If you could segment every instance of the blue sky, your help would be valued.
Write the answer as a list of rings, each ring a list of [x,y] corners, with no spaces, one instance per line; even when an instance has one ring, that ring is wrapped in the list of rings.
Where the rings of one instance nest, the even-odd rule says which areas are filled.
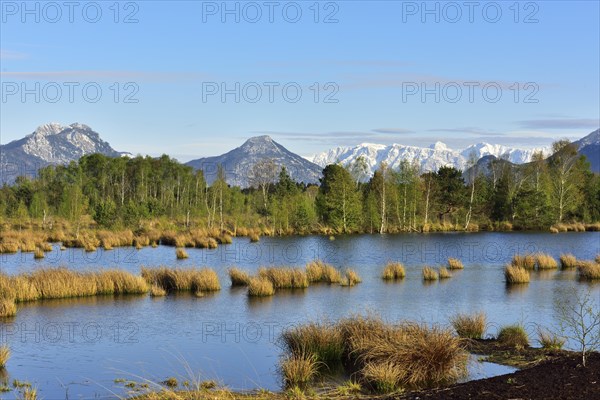
[[[1,1],[0,67],[2,88],[0,131],[2,144],[25,136],[43,122],[87,123],[118,150],[155,155],[167,153],[183,161],[228,151],[253,135],[268,134],[294,152],[308,156],[332,147],[367,142],[426,146],[439,139],[456,148],[483,141],[521,147],[544,146],[561,137],[578,138],[598,128],[600,116],[600,10],[598,1],[476,2],[470,10],[463,2],[427,2],[428,14],[423,2],[380,1],[302,2],[226,2],[227,14],[223,2],[177,1],[119,2],[118,14],[113,2],[75,2],[71,10],[61,2],[28,2],[25,10],[21,1]]]

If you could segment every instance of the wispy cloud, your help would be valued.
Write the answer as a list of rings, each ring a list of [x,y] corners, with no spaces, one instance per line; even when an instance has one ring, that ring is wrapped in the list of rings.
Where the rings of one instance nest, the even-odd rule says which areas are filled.
[[[439,128],[429,129],[426,131],[433,132],[439,132],[460,133],[465,133],[482,136],[503,136],[504,134],[499,132],[476,127],[463,127],[461,128]]]
[[[12,51],[4,49],[0,49],[0,60],[4,61],[5,60],[19,60],[24,59],[28,57],[29,56],[23,53]]]
[[[401,128],[379,128],[371,130],[373,131],[373,132],[385,134],[412,134],[417,133],[414,131],[409,129]]]
[[[192,72],[166,72],[111,70],[68,70],[66,71],[0,71],[0,77],[25,80],[61,80],[65,81],[70,80],[86,79],[95,80],[105,80],[120,79],[156,81],[171,81],[203,79],[208,75]]]
[[[580,129],[587,128],[594,129],[600,127],[600,120],[596,119],[586,119],[566,118],[561,119],[548,119],[526,120],[516,122],[524,129]]]

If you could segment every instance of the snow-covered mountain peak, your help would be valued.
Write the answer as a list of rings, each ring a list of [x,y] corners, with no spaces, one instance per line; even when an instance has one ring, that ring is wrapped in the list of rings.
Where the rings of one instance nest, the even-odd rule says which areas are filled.
[[[52,123],[44,124],[37,127],[35,131],[34,130],[33,135],[39,137],[43,137],[60,133],[61,131],[65,129],[61,124],[52,122],[54,123]]]
[[[440,141],[436,141],[434,144],[430,145],[430,148],[437,151],[450,151],[450,150],[446,144]]]

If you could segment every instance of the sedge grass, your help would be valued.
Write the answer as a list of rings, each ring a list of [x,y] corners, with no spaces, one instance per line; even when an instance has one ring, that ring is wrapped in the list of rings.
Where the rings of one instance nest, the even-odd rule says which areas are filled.
[[[10,358],[11,353],[9,348],[8,346],[4,344],[5,345],[0,345],[0,370],[4,369],[5,368],[7,363]]]
[[[278,267],[261,267],[259,270],[258,275],[271,281],[275,289],[284,289],[307,288],[309,285],[309,281],[306,272],[303,270],[298,268]]]
[[[592,261],[578,261],[577,266],[578,272],[580,279],[589,280],[600,280],[600,264]]]
[[[440,267],[439,269],[438,276],[439,274],[439,279],[448,279],[452,277],[452,275],[446,267]]]
[[[177,291],[189,291],[193,293],[200,292],[210,292],[217,291],[221,288],[218,276],[214,270],[207,268],[200,269],[196,268],[185,269],[161,267],[155,268],[150,268],[142,267],[142,276],[149,285],[157,285],[169,293]]]
[[[307,264],[306,268],[306,272],[307,278],[310,282],[320,282],[330,284],[341,283],[342,277],[340,271],[331,265],[324,262],[320,260],[316,260]]]
[[[529,346],[529,339],[527,334],[523,326],[518,324],[515,324],[502,327],[498,335],[498,341],[501,345],[517,349],[521,349],[525,348]]]
[[[459,259],[455,258],[448,258],[447,263],[448,263],[448,267],[450,270],[459,269],[464,269],[463,263]]]
[[[518,266],[510,265],[505,266],[505,279],[508,284],[518,284],[529,283],[530,279],[530,274],[528,270],[524,268]]]
[[[253,297],[264,297],[273,296],[275,293],[275,289],[270,279],[263,277],[253,277],[249,279],[248,290],[248,296]]]
[[[0,318],[4,318],[11,317],[15,316],[17,312],[16,306],[14,300],[5,298],[0,298]]]
[[[404,279],[406,274],[404,266],[398,262],[388,262],[385,267],[382,274],[382,279],[387,280],[397,280]]]
[[[250,275],[245,271],[235,267],[231,267],[233,268],[228,269],[228,274],[230,278],[232,287],[233,286],[247,286],[249,283],[250,279]]]
[[[314,355],[310,354],[293,354],[281,360],[280,365],[285,387],[290,388],[296,387],[305,389],[317,374],[319,365]]]
[[[560,259],[561,268],[564,269],[568,269],[575,268],[577,265],[577,258],[572,254],[561,254],[559,259]]]
[[[451,323],[459,337],[471,339],[482,339],[485,332],[486,324],[486,316],[482,311],[474,314],[457,314],[451,318]]]
[[[351,269],[347,269],[344,273],[344,277],[342,279],[340,283],[341,286],[354,286],[357,284],[362,282],[362,280],[360,277],[357,272]]]
[[[535,257],[535,259],[536,265],[539,270],[548,269],[554,269],[558,268],[558,264],[555,259],[551,256],[547,254],[543,253],[536,253],[534,257]]]
[[[435,281],[439,279],[439,275],[437,271],[431,267],[425,266],[422,271],[423,279],[425,281]]]
[[[535,267],[536,263],[536,259],[533,255],[529,254],[523,255],[518,255],[518,254],[513,256],[511,263],[512,266],[519,267],[528,270],[533,270]]]

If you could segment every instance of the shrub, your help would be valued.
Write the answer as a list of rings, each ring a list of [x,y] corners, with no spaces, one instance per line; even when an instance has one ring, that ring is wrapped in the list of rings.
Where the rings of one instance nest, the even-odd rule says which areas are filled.
[[[551,256],[547,254],[541,253],[537,253],[535,256],[536,264],[538,269],[554,269],[558,268],[558,265],[555,259]]]
[[[230,276],[232,286],[247,286],[249,283],[250,277],[248,273],[247,272],[235,267],[233,267],[228,270],[229,278]]]
[[[452,277],[452,275],[448,270],[446,267],[441,267],[439,270],[439,278],[442,279],[447,279]]]
[[[571,254],[561,254],[560,257],[561,268],[566,269],[575,268],[577,265],[577,260],[575,256]]]
[[[454,269],[463,269],[464,267],[461,261],[461,260],[454,258],[448,258],[448,265],[449,269],[453,270]]]
[[[505,269],[505,279],[508,284],[514,284],[529,283],[530,279],[530,275],[528,271],[522,267],[509,265]]]
[[[248,286],[248,296],[255,297],[259,297],[270,296],[274,295],[275,291],[274,287],[272,283],[268,278],[262,277],[254,277],[250,279]]]
[[[388,262],[383,271],[382,275],[382,279],[389,280],[404,279],[405,275],[406,275],[404,266],[398,262]]]
[[[438,280],[439,278],[438,272],[434,269],[430,267],[424,267],[422,271],[423,279],[423,280],[427,281],[431,281]]]
[[[0,348],[0,370],[5,368],[6,365],[10,357],[11,353],[9,347],[6,345],[1,345]]]
[[[486,316],[482,311],[471,315],[467,314],[458,314],[451,318],[451,323],[459,337],[471,339],[482,339],[485,332],[486,324]]]
[[[499,333],[498,337],[498,341],[501,345],[517,349],[521,349],[525,348],[529,346],[529,341],[528,336],[525,330],[521,325],[516,324],[502,327]]]
[[[303,388],[307,386],[317,374],[318,368],[318,363],[314,355],[306,354],[294,354],[285,358],[281,361],[280,366],[285,386],[288,388],[297,386]]]

